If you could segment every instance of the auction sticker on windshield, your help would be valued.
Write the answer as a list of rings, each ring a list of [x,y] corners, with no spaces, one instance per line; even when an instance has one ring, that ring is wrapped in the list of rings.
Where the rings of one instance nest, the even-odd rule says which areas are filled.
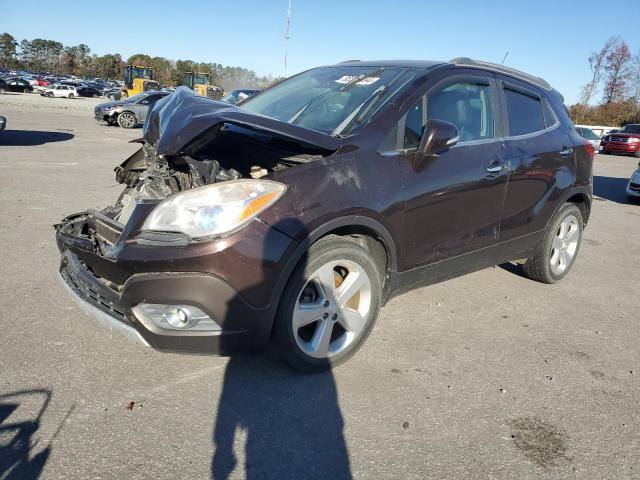
[[[352,76],[346,75],[336,80],[336,83],[343,84],[348,84],[353,82],[357,80],[358,78],[362,78],[362,76]],[[380,77],[365,77],[365,78],[355,83],[355,85],[370,85],[378,81]]]

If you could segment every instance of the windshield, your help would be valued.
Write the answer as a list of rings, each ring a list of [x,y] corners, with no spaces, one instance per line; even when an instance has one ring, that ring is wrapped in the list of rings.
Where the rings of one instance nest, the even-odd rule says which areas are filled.
[[[640,124],[628,124],[630,125],[625,125],[620,131],[619,129],[619,133],[626,133],[639,134],[640,132]]]
[[[132,67],[132,76],[134,79],[137,78],[146,78],[150,79],[152,76],[152,70],[151,68],[143,67],[134,67],[136,66]]]
[[[148,94],[144,93],[140,93],[129,97],[125,99],[124,100],[125,103],[129,103],[136,102],[148,96]]]
[[[208,76],[203,74],[194,74],[194,84],[198,85],[199,84],[203,84],[208,83]]]
[[[240,108],[276,119],[332,135],[343,135],[354,131],[367,122],[384,103],[415,75],[415,71],[394,67],[383,68],[377,67],[337,66],[316,68],[293,77],[254,97],[247,99]]]
[[[581,128],[581,136],[586,139],[591,140],[598,140],[600,137],[597,136],[592,130],[585,128]]]

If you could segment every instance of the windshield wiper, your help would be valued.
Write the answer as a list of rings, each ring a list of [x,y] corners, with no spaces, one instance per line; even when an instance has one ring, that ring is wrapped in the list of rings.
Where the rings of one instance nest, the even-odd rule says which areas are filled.
[[[347,116],[329,135],[334,136],[338,135],[358,116],[356,122],[360,121],[369,111],[375,102],[372,102],[373,99],[378,100],[381,96],[385,94],[387,90],[387,86],[382,85],[378,88]],[[369,103],[369,104],[362,114],[358,115],[362,108]]]
[[[385,70],[385,67],[382,67],[361,77],[359,76],[353,80],[341,86],[318,95],[310,100],[301,107],[286,123],[294,123],[307,108],[313,103],[317,100],[331,93],[338,91],[345,91],[358,83],[379,73]]]

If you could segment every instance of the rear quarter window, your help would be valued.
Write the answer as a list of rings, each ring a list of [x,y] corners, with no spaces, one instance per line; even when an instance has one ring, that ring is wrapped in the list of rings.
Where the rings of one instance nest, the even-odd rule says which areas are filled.
[[[528,134],[543,130],[545,129],[545,121],[542,104],[540,99],[505,87],[504,91],[506,99],[509,119],[509,124],[510,136],[516,136]]]

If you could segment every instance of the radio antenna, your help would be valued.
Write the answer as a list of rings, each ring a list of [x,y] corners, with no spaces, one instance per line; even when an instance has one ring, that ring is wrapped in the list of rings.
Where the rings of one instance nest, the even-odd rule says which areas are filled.
[[[290,37],[291,14],[291,8],[292,0],[289,0],[288,2],[287,21],[285,34],[284,38],[285,44],[284,62],[284,66],[285,78],[287,75],[287,65],[288,45],[288,41]]]

